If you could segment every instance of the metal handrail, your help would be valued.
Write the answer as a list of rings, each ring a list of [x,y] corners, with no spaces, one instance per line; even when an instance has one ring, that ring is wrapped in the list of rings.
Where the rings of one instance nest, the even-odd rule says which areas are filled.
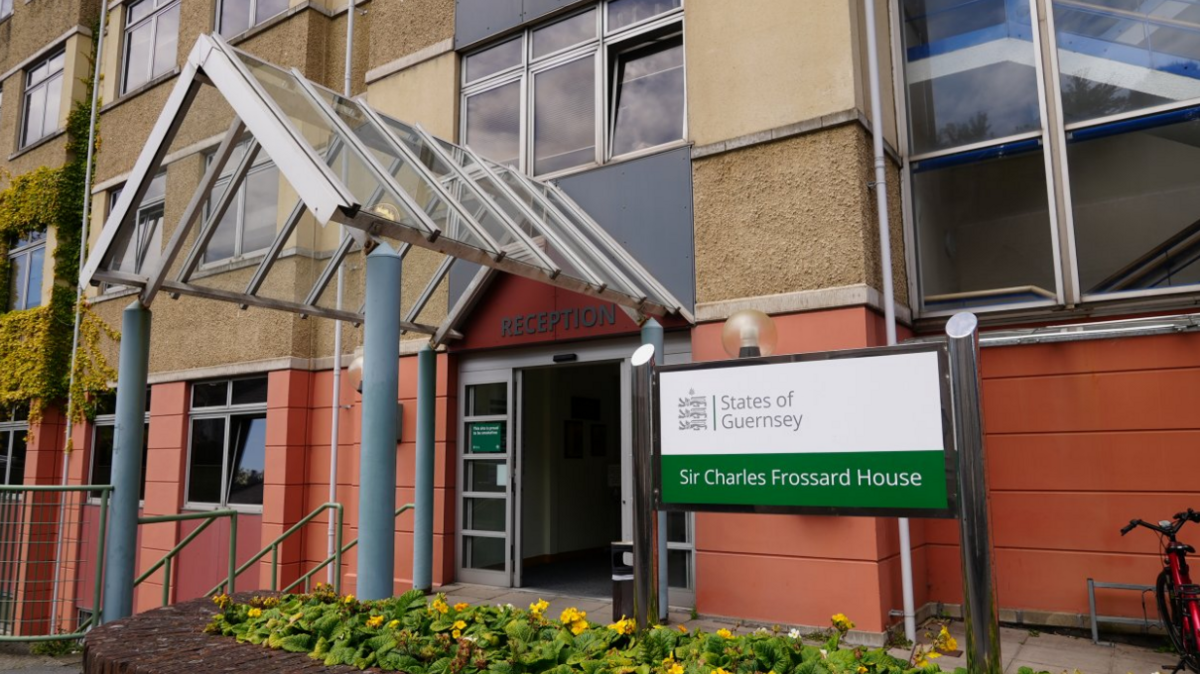
[[[268,552],[272,554],[270,590],[276,591],[278,583],[278,548],[289,537],[311,521],[319,514],[327,510],[334,510],[336,514],[336,540],[334,557],[337,558],[339,569],[342,550],[341,546],[344,510],[340,503],[328,502],[318,507],[277,537],[270,543],[246,562],[234,570],[231,563],[231,574],[228,587],[233,588],[233,580],[266,556]],[[205,596],[210,596],[221,590],[226,584],[222,582],[209,591]],[[341,580],[339,574],[335,574],[335,591],[340,593]],[[294,583],[285,588],[285,592],[294,587]]]
[[[185,547],[217,519],[224,517],[230,517],[230,527],[228,579],[217,587],[228,586],[230,594],[234,591],[236,576],[235,572],[237,524],[238,511],[230,509],[205,512],[142,517],[138,518],[138,525],[195,520],[206,520],[177,544],[152,566],[134,580],[134,587],[146,580],[151,574],[160,568],[164,568],[162,597],[164,606],[169,605],[172,561]]]
[[[334,591],[340,595],[340,561],[342,556],[358,544],[359,539],[355,538],[344,546],[340,546],[341,532],[339,526],[338,535],[338,545],[335,549],[335,553],[285,587],[281,592],[288,593],[303,581],[306,593],[310,590],[309,581],[313,575],[337,559],[337,572],[333,574],[335,579]],[[402,506],[395,511],[394,517],[398,517],[401,513],[414,508],[414,504],[410,503]]]

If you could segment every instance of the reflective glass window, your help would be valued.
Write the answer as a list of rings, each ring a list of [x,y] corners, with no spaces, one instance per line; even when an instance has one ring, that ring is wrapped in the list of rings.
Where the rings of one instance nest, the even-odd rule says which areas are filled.
[[[124,40],[122,93],[135,89],[145,83],[170,71],[176,66],[181,0],[141,0],[128,6]]]
[[[474,81],[514,67],[521,64],[522,58],[523,38],[519,37],[467,56],[464,60],[464,73],[465,81],[469,83]]]
[[[187,502],[192,503],[258,506],[262,504],[265,479],[266,413],[267,377],[250,378],[193,384],[191,432]]]
[[[1043,301],[1055,298],[1056,282],[1044,158],[1039,142],[1035,140],[983,156],[952,156],[915,163],[912,178],[919,268],[924,307],[928,310],[950,310],[981,304],[998,304]]]
[[[277,230],[280,177],[278,169],[265,153],[260,150],[251,169],[239,187],[236,195],[221,219],[203,255],[204,263],[210,263],[253,254],[267,249],[273,241]],[[224,168],[221,180],[213,187],[205,215],[219,202],[228,186],[230,178],[247,147],[244,142],[231,156]]]
[[[1029,0],[901,0],[905,73],[907,86],[912,153],[920,154],[998,139],[1041,129]]]
[[[674,38],[619,55],[616,67],[616,87],[613,116],[612,154],[615,156],[683,139],[685,96],[682,39]]]
[[[220,34],[225,37],[231,37],[247,30],[287,10],[289,6],[289,0],[220,0],[218,11],[218,22]]]
[[[27,70],[24,100],[24,109],[21,139],[21,148],[57,132],[59,126],[65,53],[60,51]]]
[[[18,240],[8,252],[8,287],[7,310],[24,310],[41,306],[45,259],[45,232],[34,232]]]
[[[165,211],[166,172],[157,175],[149,185],[134,220],[134,227],[119,230],[113,244],[110,268],[131,273],[139,273],[148,272],[156,268],[162,252],[162,222]],[[118,201],[123,190],[118,188],[110,194],[110,209]]]
[[[608,31],[615,31],[675,9],[681,6],[681,0],[612,0],[607,3],[608,21]]]
[[[535,90],[533,120],[534,152],[533,174],[544,174],[595,162],[595,111],[594,58],[588,57],[537,73],[534,77]]]
[[[263,490],[265,471],[265,451],[266,417],[264,413],[255,415],[235,415],[231,417],[229,445],[226,451],[226,504],[260,505],[263,503]]]
[[[110,485],[112,478],[112,465],[115,435],[115,423],[112,418],[97,417],[93,435],[92,459],[88,484],[97,485]],[[143,436],[142,459],[142,476],[139,494],[139,500],[144,499],[146,484],[146,472],[148,453],[149,424],[147,422]],[[96,498],[100,497],[100,492],[92,492],[91,496]]]
[[[514,82],[470,96],[466,100],[466,116],[465,143],[482,156],[498,163],[515,167],[519,165],[520,153],[521,123],[520,82]]]
[[[593,9],[536,30],[532,31],[532,54],[535,59],[560,51],[595,38],[596,34],[596,13]]]
[[[12,15],[13,11],[13,0],[0,0],[0,20]]]

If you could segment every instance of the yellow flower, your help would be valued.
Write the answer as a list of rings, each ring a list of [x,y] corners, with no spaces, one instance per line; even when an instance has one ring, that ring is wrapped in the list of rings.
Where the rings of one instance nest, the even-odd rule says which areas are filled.
[[[572,634],[577,635],[588,629],[588,622],[581,618],[572,622],[569,627]]]
[[[728,672],[722,668],[718,667],[711,673],[714,674],[729,674],[729,672]]]
[[[454,629],[452,632],[452,637],[455,639],[459,639],[461,636],[461,631],[458,629]]]
[[[866,674],[868,671],[867,667],[860,665],[857,669],[857,674]]]
[[[395,620],[390,621],[387,626],[390,629],[394,629],[400,625],[400,621],[397,619],[393,619]]]
[[[530,604],[529,609],[531,612],[538,613],[542,613],[549,607],[549,603],[544,600],[540,599],[536,602]]]
[[[469,608],[469,604],[465,602],[459,602],[452,607],[457,611],[462,611]]]
[[[683,666],[677,663],[673,663],[667,670],[667,674],[683,674],[684,670]]]
[[[682,633],[687,633],[688,631],[687,627],[682,624],[678,626],[678,630]]]
[[[232,602],[230,598],[227,594],[221,593],[223,594],[215,595],[212,599],[213,603],[217,605],[220,609],[226,609]]]
[[[432,602],[429,611],[430,613],[437,612],[443,614],[447,613],[449,610],[449,606],[439,597]]]
[[[467,623],[462,620],[458,620],[453,623],[453,627],[458,630],[466,629]]]
[[[717,630],[716,634],[722,638],[729,639],[733,638],[733,635],[728,629],[722,628]]]
[[[378,628],[383,624],[384,620],[384,616],[371,616],[366,622],[366,626],[372,628]]]
[[[935,642],[939,651],[948,652],[958,650],[958,645],[956,639],[948,632],[947,627],[943,625],[939,634]]]
[[[344,599],[343,598],[343,603],[348,604],[349,604],[353,603],[355,599],[354,595],[350,594],[352,595],[346,595]]]
[[[586,617],[586,612],[580,611],[573,607],[569,607],[560,614],[560,620],[565,624],[573,623]]]
[[[832,616],[831,619],[832,625],[838,630],[844,633],[855,627],[855,623],[842,613],[839,613]]]
[[[251,608],[248,612],[248,616],[252,618],[256,618],[262,616],[262,610],[259,608]]]
[[[633,619],[628,619],[623,616],[620,620],[612,624],[608,625],[608,629],[612,630],[620,634],[632,634],[636,628],[636,623]],[[665,665],[674,660],[670,657],[669,657],[663,664]]]

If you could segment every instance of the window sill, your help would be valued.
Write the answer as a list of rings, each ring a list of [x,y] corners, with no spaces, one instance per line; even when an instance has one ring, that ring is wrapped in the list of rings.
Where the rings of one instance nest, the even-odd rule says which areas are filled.
[[[49,144],[58,139],[66,135],[66,128],[56,131],[26,146],[21,148],[9,156],[7,160],[12,161],[22,156],[39,148]]]
[[[99,293],[93,297],[87,299],[93,305],[100,303],[123,298],[139,294],[141,289],[134,287],[122,287],[118,290],[113,290]]]
[[[176,77],[180,73],[180,69],[177,67],[170,71],[151,80],[121,95],[109,104],[102,106],[98,113],[102,114],[108,112]]]
[[[682,139],[665,144],[629,153],[612,158],[603,163],[592,163],[558,171],[530,177],[539,181],[555,181],[559,179],[636,160],[685,147],[691,146],[692,142],[686,139]]]
[[[266,252],[266,249],[245,255],[228,258],[208,263],[202,263],[197,271],[191,275],[189,281],[202,279],[259,265]]]
[[[220,510],[233,510],[238,512],[239,514],[262,515],[263,511],[263,506],[237,505],[231,505],[221,506],[217,504],[205,503],[198,503],[186,502],[180,510],[184,512],[210,512]]]
[[[257,36],[286,21],[293,16],[309,9],[318,9],[312,2],[306,2],[288,9],[225,39],[230,46],[236,46]]]

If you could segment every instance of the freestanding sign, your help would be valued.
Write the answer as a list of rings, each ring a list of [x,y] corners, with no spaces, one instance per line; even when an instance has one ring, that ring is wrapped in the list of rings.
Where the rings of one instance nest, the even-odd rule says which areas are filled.
[[[655,392],[656,505],[665,510],[690,511],[778,512],[882,516],[953,517],[957,514],[954,445],[946,348],[939,344],[914,345],[662,367],[657,368]]]

